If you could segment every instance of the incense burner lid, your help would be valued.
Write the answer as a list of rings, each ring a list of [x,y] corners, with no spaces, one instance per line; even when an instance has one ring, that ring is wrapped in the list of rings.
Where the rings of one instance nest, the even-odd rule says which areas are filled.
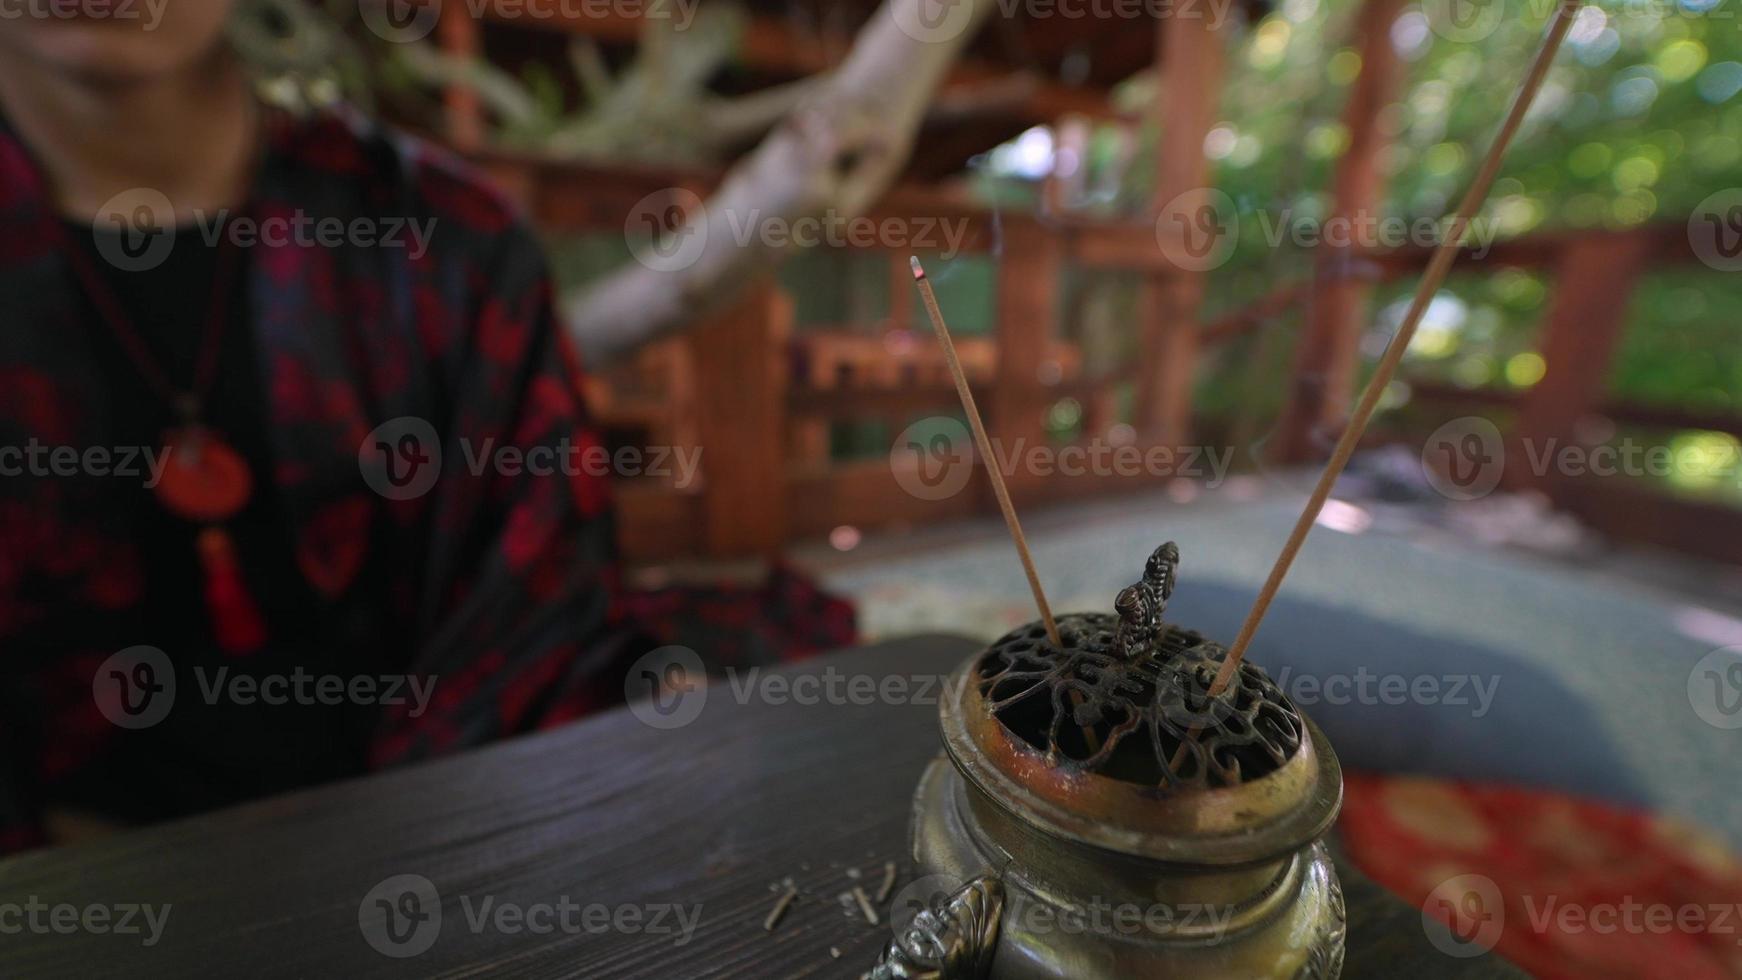
[[[1297,848],[1327,830],[1341,804],[1341,769],[1323,736],[1258,665],[1243,662],[1223,690],[1209,694],[1228,651],[1200,634],[1162,619],[1176,580],[1180,552],[1171,541],[1154,551],[1139,582],[1119,593],[1113,613],[1073,614],[1056,620],[1061,645],[1054,645],[1042,624],[1029,624],[1002,637],[971,661],[940,712],[945,745],[955,764],[984,794],[1034,827],[1081,843],[1158,860],[1224,864],[1261,861]]]

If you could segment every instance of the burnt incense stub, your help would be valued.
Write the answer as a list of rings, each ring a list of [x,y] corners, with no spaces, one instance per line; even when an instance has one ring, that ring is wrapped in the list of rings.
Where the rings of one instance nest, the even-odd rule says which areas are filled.
[[[1340,809],[1342,782],[1336,755],[1322,733],[1256,664],[1242,663],[1221,691],[1209,693],[1228,656],[1224,647],[1163,617],[1177,580],[1180,550],[1169,542],[1150,555],[1141,580],[1119,593],[1112,613],[1073,614],[1057,618],[1058,644],[1041,622],[1008,633],[962,665],[938,711],[945,756],[927,769],[914,798],[913,854],[923,873],[952,884],[889,948],[875,975],[880,980],[1083,980],[1129,976],[1331,978],[1340,970],[1344,938],[1340,889],[1322,838]],[[1144,913],[1141,929],[1063,933],[1030,925],[1079,908],[1130,908]],[[1210,930],[1192,913],[1217,908],[1219,924]],[[1003,914],[981,915],[999,895]]]

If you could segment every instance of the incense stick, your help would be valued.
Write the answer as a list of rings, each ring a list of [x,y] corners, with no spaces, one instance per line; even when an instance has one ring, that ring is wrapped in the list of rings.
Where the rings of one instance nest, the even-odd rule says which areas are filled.
[[[874,897],[875,903],[880,906],[887,902],[894,886],[897,870],[895,862],[889,861],[884,864],[884,877]]]
[[[1456,260],[1467,226],[1486,198],[1505,152],[1541,86],[1550,65],[1580,7],[1582,0],[1562,0],[1541,46],[1472,183],[1456,211],[1446,236],[1432,255],[1414,299],[1361,396],[1315,488],[1208,691],[1212,697],[1220,693],[1233,678],[1260,623],[1322,509],[1335,482],[1344,469],[1366,429],[1425,312]]]
[[[1040,582],[1023,532],[997,464],[997,459],[972,395],[931,284],[918,258],[914,256],[911,260],[912,271],[972,430],[976,445],[983,460],[1003,516],[1016,547],[1034,599],[1051,643],[1062,650],[1063,644]]]
[[[982,458],[1009,531],[1017,550],[1049,640],[1062,654],[1064,646],[1038,577],[1027,542],[997,464],[997,459],[972,395],[931,284],[917,256],[910,256],[910,262],[916,282],[970,424],[979,453]],[[1102,742],[1090,725],[1079,725],[1090,753],[1099,752]],[[1073,706],[1080,709],[1084,702],[1083,694],[1073,688],[1069,695]]]
[[[798,896],[798,892],[795,886],[789,885],[765,919],[764,928],[766,932],[772,932],[779,923]]]
[[[867,923],[874,926],[879,924],[879,918],[871,903],[869,898],[862,885],[855,885],[851,893],[858,907]]]

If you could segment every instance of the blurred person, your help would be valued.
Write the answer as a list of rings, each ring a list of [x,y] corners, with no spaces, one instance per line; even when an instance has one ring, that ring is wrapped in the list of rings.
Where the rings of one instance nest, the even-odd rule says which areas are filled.
[[[467,468],[482,446],[563,452],[599,445],[579,398],[579,370],[552,312],[551,288],[536,241],[505,204],[442,154],[342,110],[298,119],[262,106],[224,33],[236,0],[163,5],[160,24],[114,17],[112,5],[0,20],[0,474],[0,853],[44,843],[56,827],[158,820],[464,747],[573,717],[622,698],[626,664],[658,643],[686,642],[729,661],[774,660],[850,641],[851,610],[783,570],[763,589],[633,594],[621,584],[607,480],[582,472],[541,477]],[[121,715],[170,682],[174,708],[135,727]],[[345,241],[308,240],[315,222],[347,230]]]

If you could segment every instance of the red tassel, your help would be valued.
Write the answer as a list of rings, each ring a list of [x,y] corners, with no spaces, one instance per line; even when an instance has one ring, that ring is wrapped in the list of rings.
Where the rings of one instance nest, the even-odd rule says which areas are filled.
[[[244,582],[231,538],[223,529],[212,527],[199,533],[198,547],[205,576],[205,597],[216,641],[224,652],[233,655],[244,655],[258,650],[265,643],[266,631],[262,617]]]

